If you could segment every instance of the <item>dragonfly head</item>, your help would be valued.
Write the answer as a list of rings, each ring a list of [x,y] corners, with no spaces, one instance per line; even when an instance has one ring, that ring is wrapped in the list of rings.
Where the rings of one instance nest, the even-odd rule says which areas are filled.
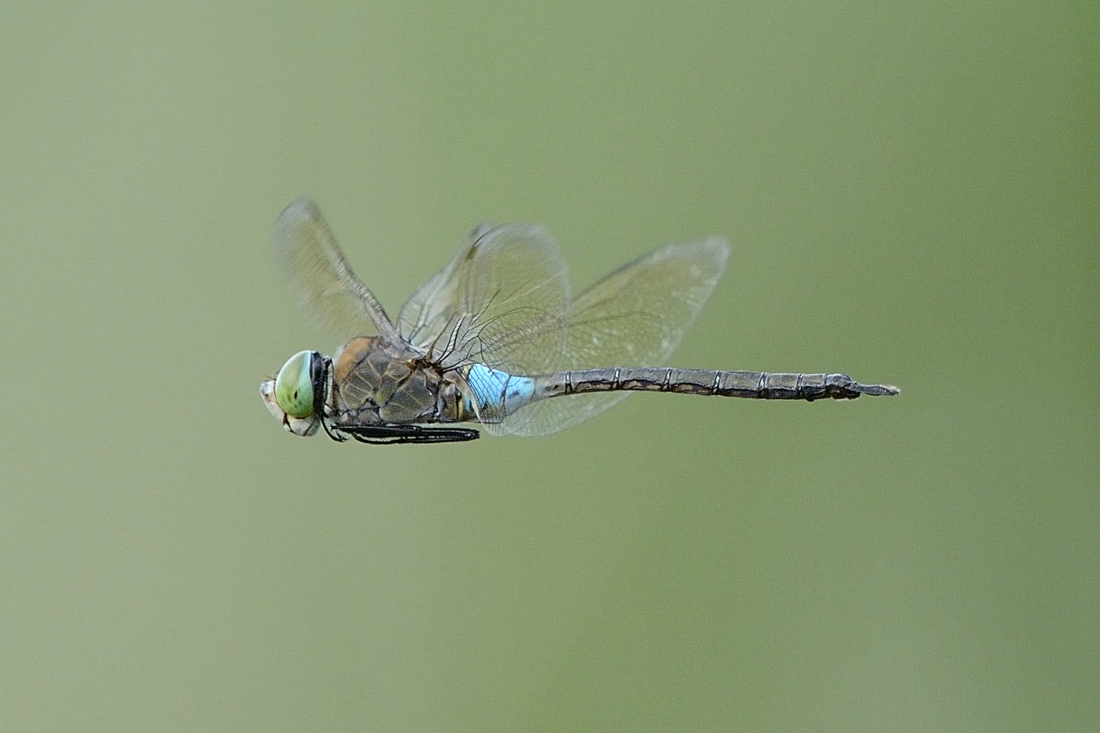
[[[273,416],[280,420],[287,431],[303,437],[314,434],[320,426],[322,420],[326,390],[326,359],[316,351],[301,351],[290,358],[283,366],[274,380],[268,380],[261,383],[260,392],[266,406]]]

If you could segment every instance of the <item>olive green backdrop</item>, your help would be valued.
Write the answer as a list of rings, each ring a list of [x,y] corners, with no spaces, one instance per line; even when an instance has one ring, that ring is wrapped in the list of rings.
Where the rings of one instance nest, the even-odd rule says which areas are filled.
[[[487,4],[183,4],[95,2],[7,8],[0,32],[0,354],[3,360],[0,441],[0,729],[16,731],[1020,731],[1100,729],[1100,498],[1097,275],[1100,263],[1100,21],[1095,3],[683,3],[663,9],[624,3]],[[288,436],[263,408],[256,387],[299,348],[333,349],[296,309],[270,258],[269,227],[282,206],[300,194],[318,199],[358,271],[392,312],[479,220],[541,222],[555,235],[581,286],[640,253],[668,242],[724,233],[734,245],[730,268],[672,365],[715,368],[832,371],[902,386],[900,398],[788,405],[643,394],[562,435],[447,446],[376,448]]]

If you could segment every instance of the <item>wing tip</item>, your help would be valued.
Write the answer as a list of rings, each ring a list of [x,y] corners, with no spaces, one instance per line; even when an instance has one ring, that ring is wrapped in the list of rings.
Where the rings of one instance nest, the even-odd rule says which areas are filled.
[[[288,204],[284,208],[277,218],[276,223],[298,218],[304,218],[315,219],[320,217],[320,209],[314,200],[308,197],[303,196],[294,199]]]

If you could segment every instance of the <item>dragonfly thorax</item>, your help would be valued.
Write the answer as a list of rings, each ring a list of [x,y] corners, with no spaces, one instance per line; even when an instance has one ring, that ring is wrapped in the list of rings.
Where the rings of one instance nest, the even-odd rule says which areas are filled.
[[[462,396],[463,384],[458,372],[444,369],[405,343],[393,343],[381,336],[357,337],[343,346],[335,358],[332,371],[333,395],[330,415],[336,430],[343,424],[368,425],[394,425],[436,422],[460,422],[476,419],[466,408],[470,402]]]

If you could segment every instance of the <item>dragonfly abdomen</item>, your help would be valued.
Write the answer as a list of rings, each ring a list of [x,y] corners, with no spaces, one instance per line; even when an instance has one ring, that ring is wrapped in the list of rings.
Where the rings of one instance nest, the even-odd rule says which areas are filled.
[[[476,414],[479,420],[490,423],[499,422],[505,417],[529,403],[534,396],[534,383],[532,379],[493,369],[481,364],[473,363],[465,372],[465,379],[472,393],[463,404],[463,408],[470,415]]]
[[[822,398],[853,399],[863,395],[891,395],[897,393],[897,388],[887,385],[863,385],[842,374],[767,373],[763,372],[702,370],[655,367],[622,367],[557,373],[536,378],[538,395],[552,396],[610,391],[646,391],[759,399],[794,399],[811,401]]]

